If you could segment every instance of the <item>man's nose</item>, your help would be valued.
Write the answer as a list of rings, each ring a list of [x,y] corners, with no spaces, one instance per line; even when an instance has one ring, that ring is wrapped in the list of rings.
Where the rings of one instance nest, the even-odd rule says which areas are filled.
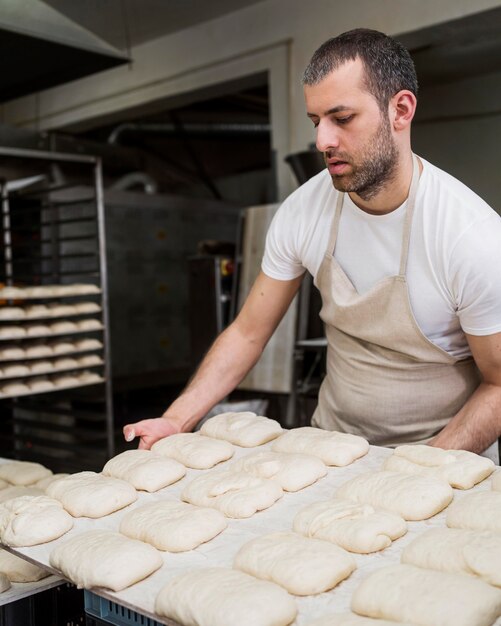
[[[319,151],[324,153],[331,149],[337,149],[339,146],[339,138],[337,130],[330,124],[326,124],[320,121],[317,127],[316,140],[316,146]]]

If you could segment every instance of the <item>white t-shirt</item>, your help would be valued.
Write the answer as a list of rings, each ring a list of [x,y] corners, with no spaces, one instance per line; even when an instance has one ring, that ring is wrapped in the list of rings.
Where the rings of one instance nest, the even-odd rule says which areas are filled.
[[[412,311],[422,332],[431,341],[455,357],[464,358],[471,354],[464,334],[485,335],[501,332],[501,217],[470,189],[443,171],[421,158],[424,167],[419,184],[412,226],[407,271],[407,280]],[[338,193],[334,188],[329,174],[326,169],[311,179],[288,197],[278,210],[268,231],[262,269],[269,277],[280,280],[292,280],[308,270],[316,281],[319,268],[326,252]],[[373,215],[360,210],[345,193],[335,252],[335,257],[359,293],[364,293],[383,278],[398,275],[406,202],[390,214]]]

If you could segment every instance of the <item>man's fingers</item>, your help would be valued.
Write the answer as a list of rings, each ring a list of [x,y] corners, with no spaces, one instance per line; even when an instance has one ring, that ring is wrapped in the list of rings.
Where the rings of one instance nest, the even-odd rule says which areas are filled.
[[[127,442],[129,442],[133,441],[136,436],[135,429],[131,426],[125,426],[123,430],[124,437]]]

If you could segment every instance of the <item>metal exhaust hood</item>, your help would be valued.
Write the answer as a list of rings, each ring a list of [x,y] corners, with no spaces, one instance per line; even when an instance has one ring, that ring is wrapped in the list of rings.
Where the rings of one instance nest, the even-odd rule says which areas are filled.
[[[121,52],[44,3],[40,0],[0,0],[0,103],[58,85],[128,62],[128,58]]]

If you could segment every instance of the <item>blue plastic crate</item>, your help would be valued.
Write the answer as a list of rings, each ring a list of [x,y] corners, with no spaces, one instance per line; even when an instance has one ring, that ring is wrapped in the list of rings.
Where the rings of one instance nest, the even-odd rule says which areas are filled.
[[[106,622],[115,626],[164,626],[157,621],[137,613],[112,601],[101,597],[88,591],[84,591],[84,600],[85,612]]]

